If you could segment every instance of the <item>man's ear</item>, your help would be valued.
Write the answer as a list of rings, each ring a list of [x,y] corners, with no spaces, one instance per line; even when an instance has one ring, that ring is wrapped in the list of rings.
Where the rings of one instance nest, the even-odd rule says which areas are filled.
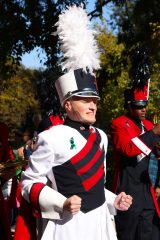
[[[71,104],[70,100],[66,100],[64,103],[64,108],[66,112],[70,111],[71,109]]]

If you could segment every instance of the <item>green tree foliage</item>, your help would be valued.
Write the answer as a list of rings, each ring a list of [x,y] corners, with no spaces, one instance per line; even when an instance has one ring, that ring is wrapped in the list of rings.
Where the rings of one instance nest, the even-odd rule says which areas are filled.
[[[155,26],[159,25],[160,23],[160,14],[159,16],[160,8],[160,2],[157,0],[149,1],[151,0],[132,0],[130,1],[126,0],[122,6],[115,5],[115,8],[113,8],[113,17],[116,29],[118,25],[118,37],[120,42],[124,42],[126,45],[127,49],[129,49],[138,43],[144,44],[150,49],[151,53],[154,57],[154,60],[159,62],[160,60],[160,42],[158,38],[153,38],[153,34],[155,31]]]
[[[160,64],[156,64],[156,62],[153,66],[151,78],[150,91],[149,100],[148,111],[148,115],[156,124],[159,120],[160,122],[160,74],[159,70],[160,68]]]
[[[112,40],[106,37],[111,35],[111,33],[107,33],[105,29],[101,29],[99,38],[103,38],[99,42],[102,49],[102,68],[99,75],[98,83],[102,98],[100,106],[101,117],[101,121],[109,123],[111,119],[123,112],[123,89],[132,81],[132,77],[130,73],[131,64],[130,63],[130,54],[133,48],[138,45],[141,44],[145,45],[150,50],[151,65],[150,63],[151,76],[150,93],[148,111],[148,117],[156,121],[159,117],[160,101],[160,85],[159,81],[160,77],[159,67],[160,61],[160,43],[159,39],[160,33],[160,2],[157,0],[149,1],[151,0],[130,0],[132,1],[124,0],[110,1],[108,0],[104,1],[96,1],[96,9],[90,14],[94,17],[104,15],[103,7],[111,3],[113,15],[112,16],[111,21],[113,29],[117,34],[116,36],[112,36]],[[108,46],[112,46],[111,42],[114,42],[115,45],[112,52],[110,50]],[[117,59],[117,46],[120,51]]]
[[[123,67],[128,76],[124,75],[124,77],[120,77],[124,74],[123,70],[119,66],[119,61],[116,68],[114,65],[117,59],[116,52],[111,56],[109,54],[108,59],[112,60],[111,61],[112,65],[112,70],[115,75],[110,78],[108,74],[110,67],[107,62],[107,58],[105,67],[102,60],[101,79],[105,79],[108,80],[99,86],[101,90],[101,86],[104,93],[103,86],[109,87],[109,89],[112,89],[112,85],[114,87],[114,83],[118,82],[118,86],[115,85],[116,90],[115,90],[118,95],[112,96],[112,90],[109,95],[105,94],[102,96],[104,97],[103,101],[107,101],[108,98],[108,106],[111,105],[111,114],[109,106],[109,118],[110,120],[112,115],[115,116],[118,111],[120,115],[123,109],[117,108],[112,101],[118,96],[120,100],[118,102],[122,104],[122,93],[117,92],[121,85],[122,78],[126,81],[126,78],[128,78],[128,82],[132,82],[132,77],[130,73],[130,54],[133,48],[138,45],[145,45],[149,49],[150,53],[150,57],[151,65],[150,63],[151,76],[150,93],[148,111],[148,117],[156,122],[160,118],[159,114],[160,108],[160,74],[159,70],[160,64],[160,43],[159,39],[160,35],[160,0],[154,0],[153,1],[147,0],[130,0],[132,1],[124,0],[110,1],[108,0],[104,1],[100,0],[95,2],[97,7],[93,12],[92,16],[101,16],[103,13],[103,7],[111,3],[110,8],[112,5],[112,21],[111,21],[113,28],[117,34],[116,42],[118,46],[123,45],[123,48],[121,52],[121,62]],[[105,54],[105,44],[111,44],[106,41],[104,44],[102,39],[101,47],[103,45],[104,53],[104,57],[107,52],[107,50]],[[104,116],[108,117],[106,116],[108,111],[104,111]],[[117,68],[121,71],[117,72]],[[105,75],[107,70],[107,76]],[[103,105],[102,111],[103,107],[106,110]]]
[[[101,53],[100,57],[101,61],[101,69],[97,72],[98,87],[100,92],[101,98],[98,111],[98,121],[103,128],[107,130],[110,123],[112,119],[120,115],[125,113],[124,108],[124,90],[132,85],[133,77],[130,72],[132,66],[130,60],[131,54],[128,55],[124,54],[125,47],[125,43],[119,43],[117,37],[107,30],[105,25],[97,28],[99,33],[97,38],[99,46]],[[159,64],[154,64],[152,63],[150,67],[152,69],[150,78],[151,80],[150,89],[148,111],[148,117],[156,122],[159,117],[160,101],[160,83]]]
[[[100,92],[101,98],[99,108],[100,116],[100,120],[104,128],[108,128],[108,126],[111,120],[116,117],[124,111],[123,108],[124,104],[123,99],[123,95],[124,89],[128,86],[129,82],[127,59],[123,54],[124,44],[118,44],[117,37],[107,30],[107,29],[104,25],[103,27],[99,27],[98,42],[101,53],[100,60],[101,58],[101,68],[97,74],[98,86]]]
[[[0,42],[0,72],[4,74],[9,71],[11,71],[11,65],[7,65],[8,60],[10,60],[14,63],[19,64],[23,53],[29,52],[36,47],[41,47],[46,53],[48,58],[46,63],[48,66],[52,66],[52,68],[57,65],[58,55],[59,51],[57,43],[57,38],[50,34],[56,30],[54,26],[57,21],[59,13],[68,6],[74,4],[78,4],[85,3],[85,1],[73,0],[62,1],[62,0],[55,1],[51,0],[36,0],[32,1],[28,0],[1,0],[0,3]]]
[[[79,5],[83,3],[85,7],[91,1],[83,0],[36,0],[32,1],[28,0],[1,0],[0,3],[0,53],[0,73],[3,73],[5,75],[12,74],[15,69],[10,67],[13,65],[8,65],[8,61],[16,64],[16,65],[20,64],[21,58],[24,53],[28,53],[36,47],[43,49],[47,56],[46,63],[47,67],[51,68],[57,71],[57,65],[59,53],[59,47],[57,41],[57,37],[52,34],[56,30],[55,25],[58,19],[58,15],[67,7],[74,4]],[[97,17],[101,17],[103,14],[103,7],[111,3],[119,4],[124,2],[124,0],[95,0],[91,2],[93,2],[95,9],[88,15],[92,18]]]
[[[0,111],[0,121],[5,122],[13,130],[18,128],[25,122],[26,114],[27,113],[29,113],[31,109],[35,111],[39,108],[39,103],[37,99],[36,88],[36,82],[37,72],[32,70],[26,69],[20,67],[16,74],[12,77],[7,80],[8,81],[3,81],[3,84],[1,85],[0,106],[1,106]]]
[[[156,119],[159,117],[160,103],[160,74],[159,70],[160,62],[160,43],[159,39],[160,33],[160,14],[159,16],[160,8],[160,2],[157,0],[149,1],[151,0],[132,0],[130,1],[126,0],[123,5],[119,6],[115,4],[116,7],[113,10],[113,15],[114,23],[116,23],[116,29],[118,25],[118,42],[125,44],[124,54],[129,55],[133,47],[143,44],[149,49],[150,53],[150,62],[151,78],[150,93],[148,110],[148,114],[149,118]]]

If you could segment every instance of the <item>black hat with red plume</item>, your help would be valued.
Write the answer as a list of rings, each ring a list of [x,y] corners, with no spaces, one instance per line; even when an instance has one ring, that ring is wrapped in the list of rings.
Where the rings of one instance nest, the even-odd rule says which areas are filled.
[[[147,49],[143,46],[142,47],[138,47],[133,50],[132,61],[132,69],[131,71],[133,79],[132,86],[132,88],[128,89],[126,89],[124,93],[125,101],[125,108],[129,104],[134,107],[139,106],[145,107],[148,103],[149,91],[150,75],[149,66],[149,58]]]

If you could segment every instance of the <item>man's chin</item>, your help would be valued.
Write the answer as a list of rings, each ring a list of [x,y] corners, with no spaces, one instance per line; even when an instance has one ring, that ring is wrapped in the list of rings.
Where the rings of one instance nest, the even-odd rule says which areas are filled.
[[[93,121],[93,119],[89,120],[90,119],[86,119],[83,121],[85,124],[92,125],[96,122],[95,118]]]
[[[147,117],[143,116],[139,119],[141,120],[145,120],[145,118]]]

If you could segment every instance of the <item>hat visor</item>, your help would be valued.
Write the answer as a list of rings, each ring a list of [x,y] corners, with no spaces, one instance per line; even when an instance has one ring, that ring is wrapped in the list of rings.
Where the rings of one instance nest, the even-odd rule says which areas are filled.
[[[99,95],[95,92],[80,92],[82,93],[78,93],[71,95],[73,96],[86,97],[92,97],[96,98],[100,100],[100,99]]]
[[[148,100],[139,100],[137,101],[132,101],[130,102],[131,106],[137,107],[135,106],[140,107],[146,107],[148,103]]]
[[[65,101],[70,98],[74,96],[83,97],[81,98],[86,97],[90,98],[88,97],[92,98],[92,97],[97,99],[100,100],[100,98],[97,92],[92,90],[87,90],[83,91],[77,91],[69,92],[65,97],[63,100],[63,104],[64,102]]]

